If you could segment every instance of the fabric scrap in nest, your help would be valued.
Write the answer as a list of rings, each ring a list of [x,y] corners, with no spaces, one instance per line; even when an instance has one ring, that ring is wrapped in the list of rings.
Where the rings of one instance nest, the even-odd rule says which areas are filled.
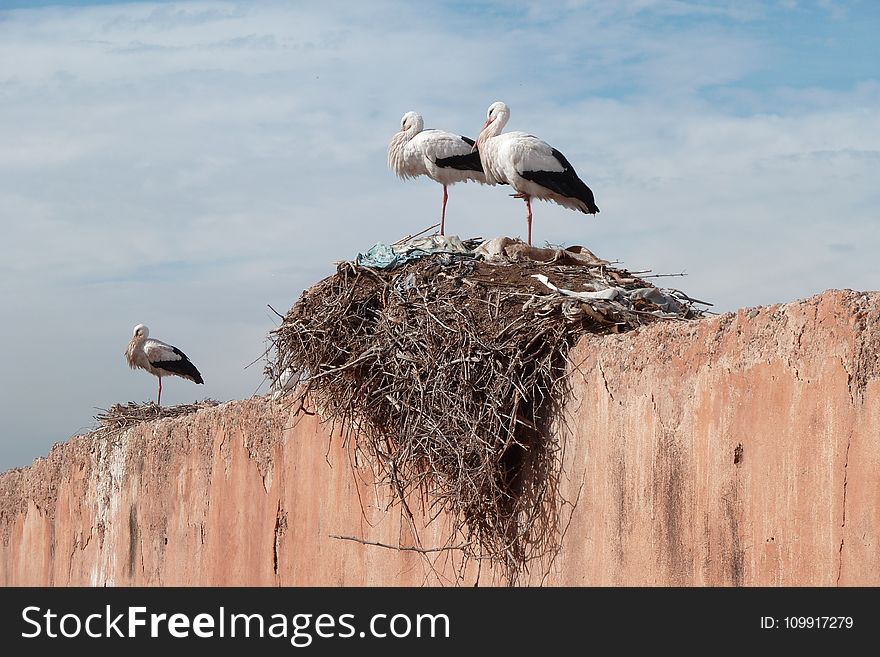
[[[464,244],[456,235],[444,236],[439,235],[409,240],[403,244],[386,245],[380,242],[371,247],[365,254],[358,254],[355,261],[358,265],[380,269],[392,269],[410,261],[417,260],[429,255],[440,253],[450,253],[469,254],[473,253],[473,246]]]

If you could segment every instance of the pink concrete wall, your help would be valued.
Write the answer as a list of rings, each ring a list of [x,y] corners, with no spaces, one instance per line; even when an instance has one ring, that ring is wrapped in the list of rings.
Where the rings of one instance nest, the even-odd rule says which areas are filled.
[[[569,404],[559,508],[560,550],[534,564],[522,583],[565,585],[880,585],[880,318],[880,294],[834,291],[802,302],[750,310],[698,322],[661,324],[631,334],[584,339],[572,353],[573,396]],[[183,418],[140,425],[111,440],[81,435],[55,446],[46,458],[0,476],[0,585],[474,585],[505,583],[488,565],[462,567],[458,552],[401,552],[328,537],[334,533],[395,545],[414,545],[414,535],[383,488],[372,484],[367,469],[353,467],[351,452],[313,416],[294,415],[282,403],[259,398],[232,402]],[[442,518],[428,526],[416,518],[422,547],[448,545],[447,522]]]

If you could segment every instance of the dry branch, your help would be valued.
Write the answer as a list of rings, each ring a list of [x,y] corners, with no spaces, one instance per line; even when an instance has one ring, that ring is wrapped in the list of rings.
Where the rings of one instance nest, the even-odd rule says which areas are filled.
[[[462,550],[468,546],[464,544],[454,546],[426,548],[413,546],[398,546],[374,541],[370,541],[357,537],[332,534],[327,535],[331,538],[356,542],[364,545],[375,546],[400,551],[410,551],[422,553],[426,553],[439,552],[453,550]]]

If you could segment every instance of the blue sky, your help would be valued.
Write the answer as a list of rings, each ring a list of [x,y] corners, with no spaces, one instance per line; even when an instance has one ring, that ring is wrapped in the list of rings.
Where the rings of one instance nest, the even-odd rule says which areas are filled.
[[[7,348],[2,373],[0,469],[28,464],[56,442],[92,427],[94,413],[115,403],[155,398],[155,379],[126,367],[122,353],[136,323],[185,350],[205,376],[205,387],[174,378],[164,386],[163,401],[171,405],[211,396],[222,401],[265,392],[259,359],[275,319],[267,304],[283,312],[312,284],[377,241],[391,241],[432,224],[439,212],[440,188],[429,180],[398,181],[386,167],[386,145],[408,109],[422,112],[427,125],[476,136],[490,102],[503,99],[512,109],[508,129],[532,131],[562,151],[592,188],[602,212],[593,219],[551,204],[535,204],[535,242],[581,244],[632,269],[689,273],[674,284],[724,311],[803,298],[830,288],[879,289],[880,189],[880,2],[639,0],[564,2],[137,2],[0,2],[0,305],[4,308],[0,339]],[[524,234],[524,207],[499,189],[469,184],[451,187],[446,227],[464,237]]]

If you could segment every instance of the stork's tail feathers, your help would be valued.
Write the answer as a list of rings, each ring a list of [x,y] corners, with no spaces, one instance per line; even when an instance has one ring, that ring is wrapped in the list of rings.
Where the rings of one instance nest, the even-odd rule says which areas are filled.
[[[553,156],[562,166],[562,171],[527,170],[521,173],[521,177],[544,187],[554,193],[570,201],[561,203],[569,207],[573,207],[587,214],[595,214],[600,211],[596,204],[592,190],[581,179],[564,155],[554,148],[552,152]]]
[[[582,212],[589,214],[596,214],[600,212],[600,210],[596,204],[594,198],[593,194],[589,187],[585,185],[583,186],[588,193],[579,198],[585,203],[586,209]]]

